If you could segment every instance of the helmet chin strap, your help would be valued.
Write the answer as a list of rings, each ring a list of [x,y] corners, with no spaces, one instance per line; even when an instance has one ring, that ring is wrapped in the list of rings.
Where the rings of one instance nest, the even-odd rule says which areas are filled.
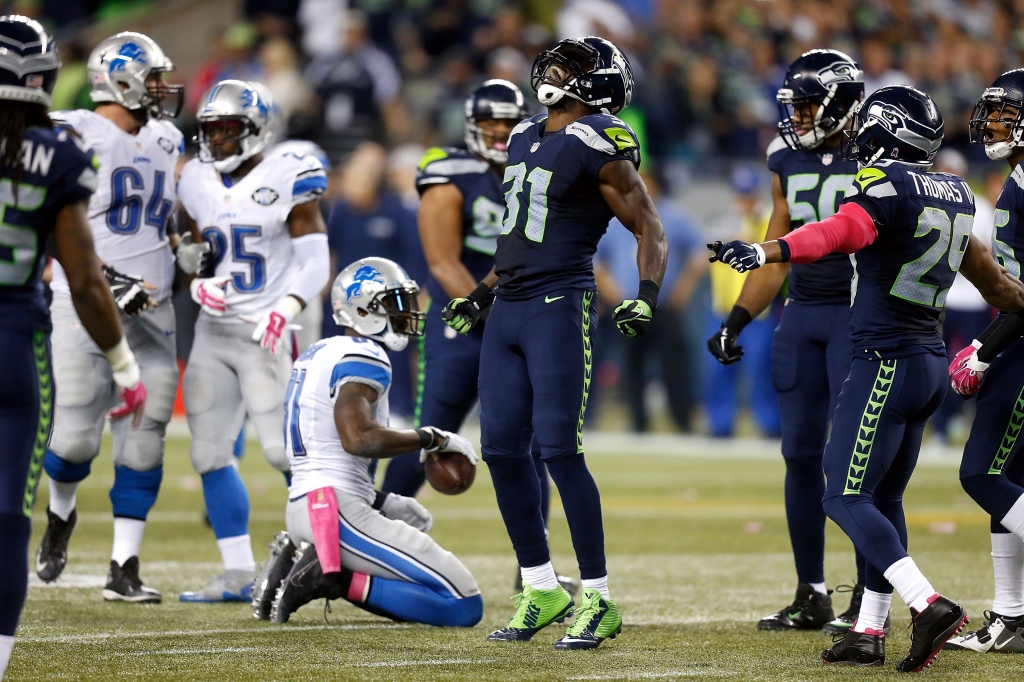
[[[213,161],[213,166],[218,172],[225,173],[231,173],[237,169],[245,159],[240,154],[236,154],[224,159]]]
[[[375,335],[372,337],[378,339],[390,350],[398,352],[405,350],[408,344],[409,338],[408,336],[396,334],[391,330],[389,325],[386,331],[380,334]]]
[[[537,91],[537,96],[540,103],[546,106],[554,105],[563,99],[567,92],[550,84],[545,83],[540,86]]]

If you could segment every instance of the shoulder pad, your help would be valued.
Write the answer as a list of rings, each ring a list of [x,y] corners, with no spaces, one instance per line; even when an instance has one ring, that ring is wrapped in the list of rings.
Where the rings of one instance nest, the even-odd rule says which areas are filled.
[[[853,196],[858,194],[878,198],[893,196],[898,194],[893,182],[895,174],[892,169],[888,168],[888,164],[884,164],[862,168],[854,177],[854,182],[846,196]]]
[[[566,127],[566,133],[571,134],[583,140],[588,146],[609,154],[625,153],[632,149],[638,149],[639,145],[635,134],[627,124],[616,117],[606,114],[593,114],[584,117]],[[603,144],[594,143],[592,135],[597,137]]]
[[[766,153],[766,158],[770,159],[775,153],[791,149],[781,136],[777,135],[768,146]]]
[[[423,176],[446,176],[488,172],[490,164],[475,157],[467,151],[450,148],[439,148],[435,147],[427,150],[418,167],[418,172]]]
[[[1020,189],[1024,189],[1024,165],[1018,164],[1013,170],[1006,182],[1007,185],[1011,180],[1016,183],[1017,187]]]
[[[534,125],[545,122],[547,118],[547,114],[539,114],[524,120],[523,120],[514,127],[509,136],[509,145],[513,137],[524,132]]]

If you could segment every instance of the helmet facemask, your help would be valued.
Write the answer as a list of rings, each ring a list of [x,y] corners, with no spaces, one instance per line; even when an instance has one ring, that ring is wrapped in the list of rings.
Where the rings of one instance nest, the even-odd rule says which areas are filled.
[[[418,287],[405,284],[392,283],[389,287],[385,288],[377,282],[364,282],[360,294],[372,294],[365,307],[357,306],[355,312],[359,319],[353,321],[349,312],[344,310],[343,299],[347,297],[345,291],[332,292],[333,319],[338,325],[350,327],[365,337],[377,340],[393,351],[401,351],[407,348],[409,337],[423,337],[427,315],[419,310]],[[377,293],[373,294],[372,289],[378,289]]]
[[[244,117],[230,117],[219,116],[200,119],[198,123],[197,141],[200,148],[200,160],[213,163],[215,169],[222,173],[230,173],[237,169],[244,161],[262,151],[266,141],[261,139],[261,133],[249,119]],[[212,138],[219,130],[223,132],[222,144],[234,144],[234,154],[218,154],[213,149],[217,141]]]
[[[818,100],[812,97],[794,97],[793,91],[785,88],[778,90],[777,101],[780,115],[779,134],[791,149],[814,149],[821,145],[827,138],[846,127],[853,115],[856,106],[846,106],[846,112],[842,114],[843,104],[836,101],[837,86],[832,85],[824,99]],[[801,122],[810,117],[810,131],[801,132],[797,121]],[[818,106],[810,116],[809,111],[814,105]]]
[[[174,119],[180,115],[184,101],[183,95],[185,86],[178,84],[170,84],[165,82],[162,75],[166,70],[153,70],[145,83],[147,92],[139,97],[139,102],[146,111],[149,117],[153,119]]]
[[[554,49],[542,52],[535,61],[531,76],[531,86],[537,94],[540,103],[548,107],[554,106],[567,95],[585,104],[584,99],[576,92],[577,88],[584,84],[579,81],[594,70],[600,61],[600,56],[596,49],[580,41],[573,41],[567,44],[561,44]]]
[[[1021,141],[1024,136],[1024,103],[998,94],[991,94],[987,92],[977,104],[970,119],[970,138],[972,143],[983,144],[987,157],[993,160],[1005,159],[1010,156],[1014,148],[1024,146]],[[1005,131],[1005,137],[1000,137],[1000,133]]]
[[[496,132],[486,130],[481,124],[487,121],[495,121],[510,120],[515,124],[521,120],[517,117],[508,119],[500,118],[478,120],[474,118],[468,118],[466,125],[465,141],[469,151],[475,155],[484,159],[493,164],[503,165],[507,163],[508,157],[507,144],[508,134],[502,135]]]

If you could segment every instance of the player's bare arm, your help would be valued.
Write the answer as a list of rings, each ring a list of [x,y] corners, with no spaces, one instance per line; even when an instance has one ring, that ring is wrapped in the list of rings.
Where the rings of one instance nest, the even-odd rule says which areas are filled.
[[[993,258],[991,252],[978,237],[971,235],[959,270],[978,290],[989,304],[1003,311],[1016,312],[1024,308],[1024,285]]]
[[[429,188],[422,195],[418,215],[419,232],[425,257],[431,274],[451,298],[457,298],[473,291],[477,284],[469,271],[461,261],[462,247],[462,214],[463,194],[455,184],[444,184]]]

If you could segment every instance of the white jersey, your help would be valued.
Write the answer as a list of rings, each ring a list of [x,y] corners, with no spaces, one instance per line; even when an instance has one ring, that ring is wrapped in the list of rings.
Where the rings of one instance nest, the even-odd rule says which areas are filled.
[[[346,383],[355,382],[371,386],[379,396],[372,407],[374,421],[386,427],[389,422],[389,391],[392,373],[390,361],[384,349],[374,341],[359,337],[337,336],[321,340],[306,350],[294,364],[285,399],[285,433],[286,449],[291,469],[290,499],[325,486],[332,486],[373,503],[375,496],[372,472],[376,460],[350,455],[344,449],[334,420],[334,408],[338,388]]]
[[[53,119],[70,127],[82,138],[82,146],[93,149],[98,163],[98,187],[89,200],[88,218],[97,254],[101,261],[120,272],[141,277],[156,287],[149,295],[160,303],[170,297],[174,276],[174,259],[165,228],[175,205],[175,168],[183,147],[183,136],[170,121],[150,120],[134,135],[129,134],[106,118],[88,110],[52,112]],[[69,293],[66,275],[58,262],[53,263],[53,290]]]
[[[317,199],[326,190],[326,175],[319,161],[310,156],[284,154],[265,159],[234,185],[210,164],[194,158],[183,167],[178,186],[178,196],[183,207],[199,228],[205,241],[211,244],[215,260],[215,277],[230,277],[226,293],[226,314],[218,319],[201,312],[215,322],[238,323],[240,315],[257,319],[288,294],[292,280],[299,268],[294,258],[287,219],[294,206]]]

